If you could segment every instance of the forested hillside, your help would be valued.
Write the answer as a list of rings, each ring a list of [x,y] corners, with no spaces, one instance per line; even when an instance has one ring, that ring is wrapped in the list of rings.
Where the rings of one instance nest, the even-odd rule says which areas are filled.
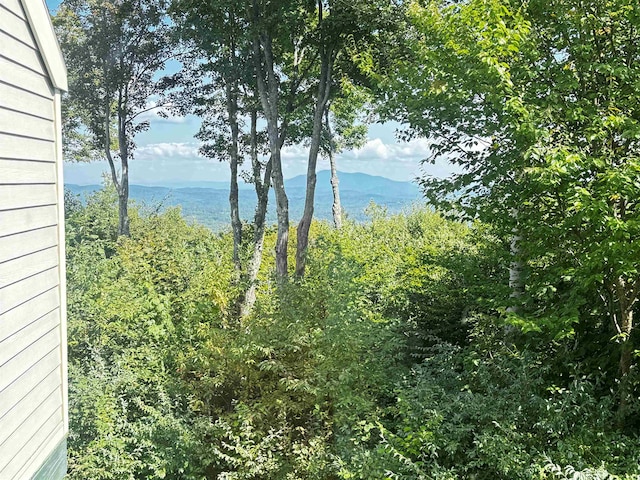
[[[130,185],[130,199],[138,204],[162,210],[174,206],[179,206],[184,217],[218,231],[228,228],[230,213],[228,184],[221,182],[208,186],[193,186],[185,185],[178,187],[150,186]],[[421,201],[420,191],[415,184],[407,182],[397,182],[384,178],[355,173],[340,173],[341,206],[346,216],[357,221],[365,221],[366,212],[371,203],[385,208],[392,213],[398,213]],[[328,171],[318,172],[318,183],[315,195],[316,208],[314,212],[315,218],[331,221],[333,196]],[[286,181],[291,216],[297,218],[301,217],[304,205],[306,176],[299,176]],[[250,222],[256,207],[255,193],[251,184],[240,184],[238,193],[240,218],[245,222]],[[70,192],[84,198],[87,194],[100,189],[99,185],[65,185]],[[276,217],[273,205],[274,198],[271,194],[266,218],[269,223],[275,222]]]
[[[640,4],[626,0],[397,0],[210,0],[63,0],[54,20],[69,69],[70,92],[64,104],[67,158],[108,161],[112,184],[83,203],[67,197],[69,325],[70,479],[86,479],[386,479],[640,479],[640,386],[637,318],[640,284]],[[139,133],[152,127],[148,113],[199,116],[201,155],[229,163],[229,224],[220,233],[186,222],[178,210],[130,206],[128,176]],[[365,222],[355,223],[343,215],[337,170],[342,152],[363,145],[370,121],[395,121],[401,140],[421,138],[428,147],[424,163],[447,162],[455,167],[448,178],[425,176],[420,182],[426,205],[400,215],[373,208]],[[284,183],[282,148],[293,145],[308,152],[302,211],[294,215],[289,203],[294,186]],[[317,166],[319,156],[330,160],[331,222],[318,221]],[[239,181],[244,178],[252,186],[252,216],[242,219]],[[177,73],[166,74],[169,60],[181,65]]]
[[[68,212],[70,399],[71,404],[70,479],[212,478],[246,479],[431,478],[531,479],[574,478],[572,470],[583,471],[583,478],[608,478],[604,472],[636,479],[640,444],[634,428],[618,429],[614,344],[585,327],[556,338],[550,329],[521,333],[506,322],[497,300],[508,294],[508,245],[496,238],[489,227],[450,222],[427,209],[390,217],[375,213],[367,224],[346,223],[340,232],[325,223],[314,223],[308,273],[304,280],[279,286],[273,275],[274,259],[269,254],[261,268],[259,296],[252,316],[240,320],[234,313],[235,289],[231,234],[217,235],[202,227],[187,225],[177,212],[132,216],[131,238],[117,238],[116,193],[100,192],[85,207],[71,202]],[[273,249],[276,231],[267,233],[266,249]]]

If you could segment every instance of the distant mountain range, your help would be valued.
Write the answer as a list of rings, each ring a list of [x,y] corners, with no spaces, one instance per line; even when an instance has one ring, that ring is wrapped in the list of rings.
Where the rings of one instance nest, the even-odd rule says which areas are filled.
[[[229,189],[228,182],[187,182],[155,186],[130,185],[130,198],[137,203],[152,207],[165,207],[180,206],[183,215],[215,230],[224,229],[229,223],[230,210],[228,201]],[[415,184],[360,173],[339,173],[342,206],[348,217],[360,221],[366,219],[365,209],[372,203],[386,208],[391,213],[396,213],[411,205],[423,201],[419,189]],[[328,220],[332,219],[331,209],[333,200],[329,171],[319,171],[317,177],[314,214],[316,218]],[[292,222],[297,222],[303,212],[307,176],[301,175],[285,181]],[[255,193],[251,184],[241,183],[239,187],[240,212],[243,219],[251,220],[255,207]],[[101,188],[96,185],[81,186],[67,183],[66,188],[73,193],[83,197]],[[271,192],[268,219],[269,223],[276,223],[273,192]]]

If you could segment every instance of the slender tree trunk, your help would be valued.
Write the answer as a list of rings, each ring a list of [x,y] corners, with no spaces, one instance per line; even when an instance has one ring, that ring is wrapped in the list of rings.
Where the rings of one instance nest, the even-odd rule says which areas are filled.
[[[230,83],[226,81],[226,95],[227,110],[231,132],[230,170],[231,174],[229,199],[231,220],[233,237],[233,260],[236,272],[236,280],[239,282],[242,268],[240,256],[240,251],[242,240],[242,225],[239,213],[239,198],[238,177],[239,155],[239,128],[237,116],[237,98]]]
[[[334,154],[335,150],[334,146],[333,131],[332,133],[329,117],[329,109],[328,106],[325,110],[325,125],[329,138],[329,148],[328,152],[330,167],[330,172],[331,176],[330,181],[332,189],[333,197],[332,212],[335,229],[341,229],[342,225],[342,211],[339,187],[339,182]]]
[[[633,346],[631,336],[634,327],[633,320],[633,310],[640,292],[640,281],[632,282],[628,282],[622,277],[618,277],[615,281],[613,288],[611,289],[612,293],[615,291],[620,315],[620,323],[615,325],[617,332],[623,339],[620,363],[620,373],[622,378],[626,377],[630,372],[633,352]]]
[[[508,309],[509,312],[518,313],[520,309],[519,301],[524,292],[524,282],[522,277],[523,265],[521,258],[521,254],[520,245],[522,238],[517,227],[513,227],[510,248],[511,260],[509,268],[509,286],[511,290],[510,297],[513,303]],[[514,208],[511,213],[515,220],[517,220],[518,213]]]
[[[512,235],[510,250],[512,258],[509,269],[509,286],[511,290],[510,297],[515,300],[519,299],[523,293],[523,286],[522,273],[523,265],[520,256],[520,249],[519,244],[522,238],[514,232],[513,237]]]
[[[330,182],[331,184],[333,195],[332,213],[333,217],[334,225],[336,229],[341,229],[342,225],[342,210],[340,196],[339,186],[339,182],[334,155],[332,151],[329,152],[329,157],[331,176]]]
[[[248,287],[245,293],[244,300],[241,307],[241,318],[247,317],[256,301],[257,285],[257,279],[262,259],[264,241],[265,225],[265,221],[268,199],[268,193],[264,200],[259,198],[256,209],[254,227],[254,240],[252,256],[247,266],[247,273]],[[268,192],[269,187],[265,190]]]
[[[616,329],[622,338],[621,350],[619,363],[620,379],[620,400],[618,412],[618,427],[624,429],[629,401],[632,393],[632,386],[629,380],[629,374],[631,370],[634,347],[632,339],[633,323],[633,311],[639,292],[640,284],[629,284],[622,277],[618,277],[615,283],[615,289],[618,299],[620,322]]]
[[[313,127],[308,162],[306,191],[304,211],[297,228],[296,268],[295,272],[297,277],[303,277],[305,272],[309,233],[311,222],[313,217],[316,181],[316,169],[325,110],[329,99],[331,87],[332,51],[328,51],[323,55],[321,67],[321,72],[313,121]]]
[[[288,274],[288,258],[287,258],[289,227],[289,222],[288,199],[285,191],[283,175],[281,165],[280,150],[276,152],[272,152],[272,178],[276,200],[277,226],[277,237],[275,250],[276,256],[276,274],[281,279],[286,279]]]
[[[624,309],[621,313],[621,321],[620,328],[624,337],[622,345],[621,355],[619,364],[621,377],[626,377],[630,372],[632,360],[633,346],[631,338],[631,334],[633,329],[633,309]]]
[[[272,163],[272,179],[276,200],[277,226],[277,237],[275,250],[276,258],[276,275],[281,280],[286,280],[288,273],[288,261],[287,257],[289,226],[289,209],[288,200],[285,189],[281,161],[281,145],[278,124],[279,83],[274,70],[273,55],[271,38],[265,33],[254,39],[254,58],[257,73],[256,77],[259,95],[266,118],[270,152],[270,159]]]
[[[119,235],[130,236],[130,231],[128,209],[129,187],[129,174],[128,170],[129,150],[129,145],[126,133],[125,115],[123,111],[119,111],[119,123],[118,127],[121,167],[121,175],[119,192]]]
[[[619,363],[620,377],[620,401],[618,407],[617,418],[618,428],[623,429],[626,424],[626,418],[628,414],[628,409],[633,388],[629,380],[629,374],[631,369],[633,354],[633,344],[631,338],[631,334],[633,327],[633,310],[624,308],[621,308],[620,325],[620,329],[623,336]]]
[[[120,178],[118,177],[113,156],[110,148],[111,130],[111,119],[108,114],[105,119],[104,130],[106,140],[104,146],[104,150],[110,169],[112,181],[116,190],[118,197],[118,236],[130,236],[128,209],[128,198],[129,194],[128,175],[128,158],[127,160],[128,151],[122,116],[119,116],[118,125],[118,137],[120,144],[120,153],[122,169]]]
[[[264,180],[261,179],[261,166],[258,159],[257,144],[257,113],[254,109],[251,114],[251,154],[255,192],[256,190],[257,203],[254,220],[254,240],[252,256],[247,266],[247,275],[248,287],[245,293],[240,313],[241,318],[245,317],[249,314],[255,303],[257,286],[256,282],[262,259],[264,241],[265,223],[271,179],[272,162],[271,158],[265,167]]]
[[[128,212],[128,199],[129,195],[128,174],[124,172],[128,169],[123,164],[122,183],[121,188],[118,194],[119,196],[119,223],[118,234],[124,236],[130,236],[130,224]]]

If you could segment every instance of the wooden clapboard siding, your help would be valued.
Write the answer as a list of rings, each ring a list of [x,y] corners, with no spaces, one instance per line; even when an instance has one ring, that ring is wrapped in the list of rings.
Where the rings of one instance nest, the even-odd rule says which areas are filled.
[[[22,275],[20,279],[6,286],[0,287],[0,314],[4,313],[33,298],[59,285],[59,272],[56,265],[46,268],[43,266],[35,266],[31,267],[37,272],[29,276]]]
[[[62,406],[60,402],[59,406],[52,411],[48,410],[41,412],[36,411],[5,444],[2,448],[7,450],[7,458],[10,457],[9,461],[0,471],[0,478],[11,480],[15,479],[18,474],[25,466],[25,462],[15,460],[27,459],[32,460],[36,452],[40,452],[57,437],[62,438],[62,425],[63,419]],[[43,419],[43,413],[49,415]],[[3,466],[0,459],[0,467]]]
[[[0,103],[4,108],[34,116],[44,118],[49,120],[53,120],[53,102],[51,99],[27,92],[15,86],[9,85],[4,83],[0,83]]]
[[[64,289],[64,244],[62,194],[59,95],[59,88],[66,88],[64,69],[43,2],[39,0],[0,0],[0,480],[30,480],[53,454],[58,461],[66,432],[66,337]],[[58,480],[63,477],[64,462],[56,461],[55,477],[50,480]]]
[[[15,381],[9,384],[4,390],[0,390],[0,418],[4,417],[15,406],[17,402],[29,393],[32,389],[37,387],[46,377],[54,372],[59,376],[59,371],[61,360],[59,348],[53,348],[49,352],[45,352],[38,358],[23,367],[24,373]]]
[[[57,246],[58,239],[56,227],[48,227],[13,235],[0,237],[0,263],[12,260],[51,247]]]
[[[47,291],[59,285],[59,272],[57,266],[45,270],[4,287],[0,289],[0,314],[10,310],[38,295]]]
[[[19,471],[14,476],[12,480],[19,480],[22,478],[30,478],[33,480],[49,480],[62,479],[66,476],[67,470],[67,450],[66,435],[58,424],[52,431],[39,448],[33,455],[30,461]]]
[[[49,81],[46,76],[43,76],[19,64],[12,61],[7,57],[3,55],[0,58],[0,82],[2,82],[28,92],[47,98],[52,98],[52,88]]]
[[[55,205],[57,201],[57,190],[55,184],[8,185],[3,185],[0,180],[0,211],[12,210],[37,206]]]
[[[30,408],[23,408],[28,405],[39,405],[59,389],[59,378],[54,370],[22,398],[17,400],[15,405],[0,419],[0,446],[26,419],[30,413]]]
[[[34,456],[31,464],[24,467],[32,469],[39,465],[40,466],[30,480],[42,480],[63,479],[67,473],[67,440],[65,435],[54,448],[49,447]],[[23,472],[19,472],[16,478],[27,476]],[[51,450],[47,456],[47,450]]]
[[[40,338],[54,329],[58,328],[60,319],[58,310],[54,310],[27,325],[23,328],[14,334],[0,342],[0,366],[4,365],[17,355],[26,350]],[[3,431],[2,427],[0,427],[0,440]]]
[[[0,9],[3,9],[11,13],[15,16],[22,20],[26,21],[26,17],[19,0],[3,0],[0,4]]]
[[[56,167],[54,162],[46,162],[0,159],[0,172],[2,172],[0,179],[0,184],[39,184],[44,183],[55,184],[56,180]]]
[[[23,478],[33,478],[33,480],[49,480],[62,479],[66,474],[66,435],[62,428],[63,424],[59,423],[54,426],[51,432],[34,452],[30,452],[33,456],[22,468],[16,472],[11,480],[19,480]],[[52,456],[55,456],[55,462],[64,462],[61,470],[60,466],[53,467],[49,464]],[[46,467],[43,471],[40,467]],[[65,458],[60,458],[63,454]],[[62,411],[64,407],[59,410]]]
[[[41,410],[49,413],[58,409],[61,405],[61,396],[58,388],[54,384],[53,388],[41,389],[36,388],[21,400],[18,405],[0,420],[3,428],[0,431],[0,448],[4,447],[6,455],[4,459],[0,459],[0,468],[5,467],[9,462],[8,458],[12,453],[8,446],[9,443],[19,443],[15,440],[22,436],[33,434],[33,419],[34,415],[30,414],[28,409],[19,409],[21,404],[37,411]],[[5,465],[2,464],[4,460],[6,461]]]
[[[56,205],[48,205],[12,210],[0,211],[0,225],[3,225],[2,232],[3,236],[13,235],[50,226],[58,225],[58,213]],[[2,280],[2,276],[0,273],[0,284]]]
[[[2,56],[12,62],[22,66],[38,74],[42,74],[43,68],[38,51],[28,44],[31,40],[27,24],[20,25],[14,21],[9,24],[18,27],[16,32],[12,32],[0,31],[0,42],[11,47],[2,51]]]
[[[0,263],[0,289],[16,283],[28,277],[57,266],[59,261],[56,247],[49,248],[20,257],[11,261]]]
[[[4,133],[0,129],[0,158],[6,159],[23,160],[36,160],[53,162],[55,158],[55,146],[54,142],[48,141],[30,139],[27,137],[19,137]],[[0,64],[0,73],[2,68]]]
[[[0,5],[0,31],[14,37],[28,45],[35,44],[32,37],[25,14],[18,0],[4,0]]]
[[[28,301],[5,313],[0,316],[0,343],[16,334],[31,323],[52,312],[60,308],[60,292],[58,287],[54,288],[34,297]]]
[[[34,363],[34,352],[50,352],[58,348],[60,343],[59,332],[56,330],[52,330],[32,343],[29,347],[23,350],[2,365],[3,370],[3,374],[0,378],[0,393],[10,385],[20,379],[26,369]]]
[[[35,116],[7,109],[0,106],[0,125],[3,125],[4,133],[26,137],[44,139],[54,142],[55,134],[53,121]],[[4,178],[1,180],[4,182]]]

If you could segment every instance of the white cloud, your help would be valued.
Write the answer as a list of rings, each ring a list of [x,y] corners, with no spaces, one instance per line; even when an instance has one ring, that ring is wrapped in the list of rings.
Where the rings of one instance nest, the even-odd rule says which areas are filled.
[[[296,145],[289,145],[282,148],[281,153],[281,159],[285,162],[291,160],[298,161],[302,159],[307,159],[309,148],[299,144]]]
[[[139,160],[156,160],[162,158],[198,158],[203,159],[199,152],[200,144],[195,142],[185,142],[181,143],[177,142],[172,142],[170,143],[161,143],[149,144],[138,147],[135,153],[135,158]]]
[[[340,153],[336,158],[338,169],[345,172],[361,172],[404,181],[411,181],[418,177],[429,175],[444,177],[459,170],[444,160],[439,161],[436,165],[422,164],[421,160],[428,158],[430,142],[426,139],[415,139],[409,142],[398,142],[393,139],[386,142],[381,138],[377,137],[368,140],[362,148]],[[140,146],[135,150],[131,171],[131,183],[160,184],[169,182],[208,181],[217,181],[229,179],[229,169],[227,163],[203,157],[199,152],[200,143],[195,141],[190,142],[167,142],[151,143]],[[283,173],[285,178],[289,178],[307,173],[308,147],[301,145],[283,147],[282,153]],[[67,180],[71,183],[100,183],[100,173],[107,170],[106,162],[98,164],[66,166]],[[326,158],[318,158],[318,171],[329,169],[329,164]]]
[[[420,138],[405,142],[398,142],[393,139],[386,142],[379,137],[369,139],[363,147],[354,150],[341,152],[336,158],[338,169],[347,172],[361,172],[405,181],[412,180],[427,173],[442,177],[450,174],[454,169],[445,161],[439,162],[437,166],[428,165],[422,166],[422,160],[428,157],[431,143],[428,139]],[[285,147],[282,152],[283,168],[285,177],[291,177],[305,173],[308,155],[308,148],[301,145]],[[328,169],[328,162],[321,158],[318,162],[318,170]]]
[[[390,154],[388,146],[384,144],[380,138],[376,138],[368,141],[364,146],[358,149],[351,152],[356,158],[377,158],[383,160],[388,159]]]
[[[420,138],[405,142],[384,143],[382,139],[378,138],[367,140],[367,142],[364,146],[351,152],[345,152],[345,156],[351,155],[357,159],[370,160],[374,159],[383,160],[389,160],[403,162],[411,162],[420,161],[428,156],[430,143],[427,139]]]

